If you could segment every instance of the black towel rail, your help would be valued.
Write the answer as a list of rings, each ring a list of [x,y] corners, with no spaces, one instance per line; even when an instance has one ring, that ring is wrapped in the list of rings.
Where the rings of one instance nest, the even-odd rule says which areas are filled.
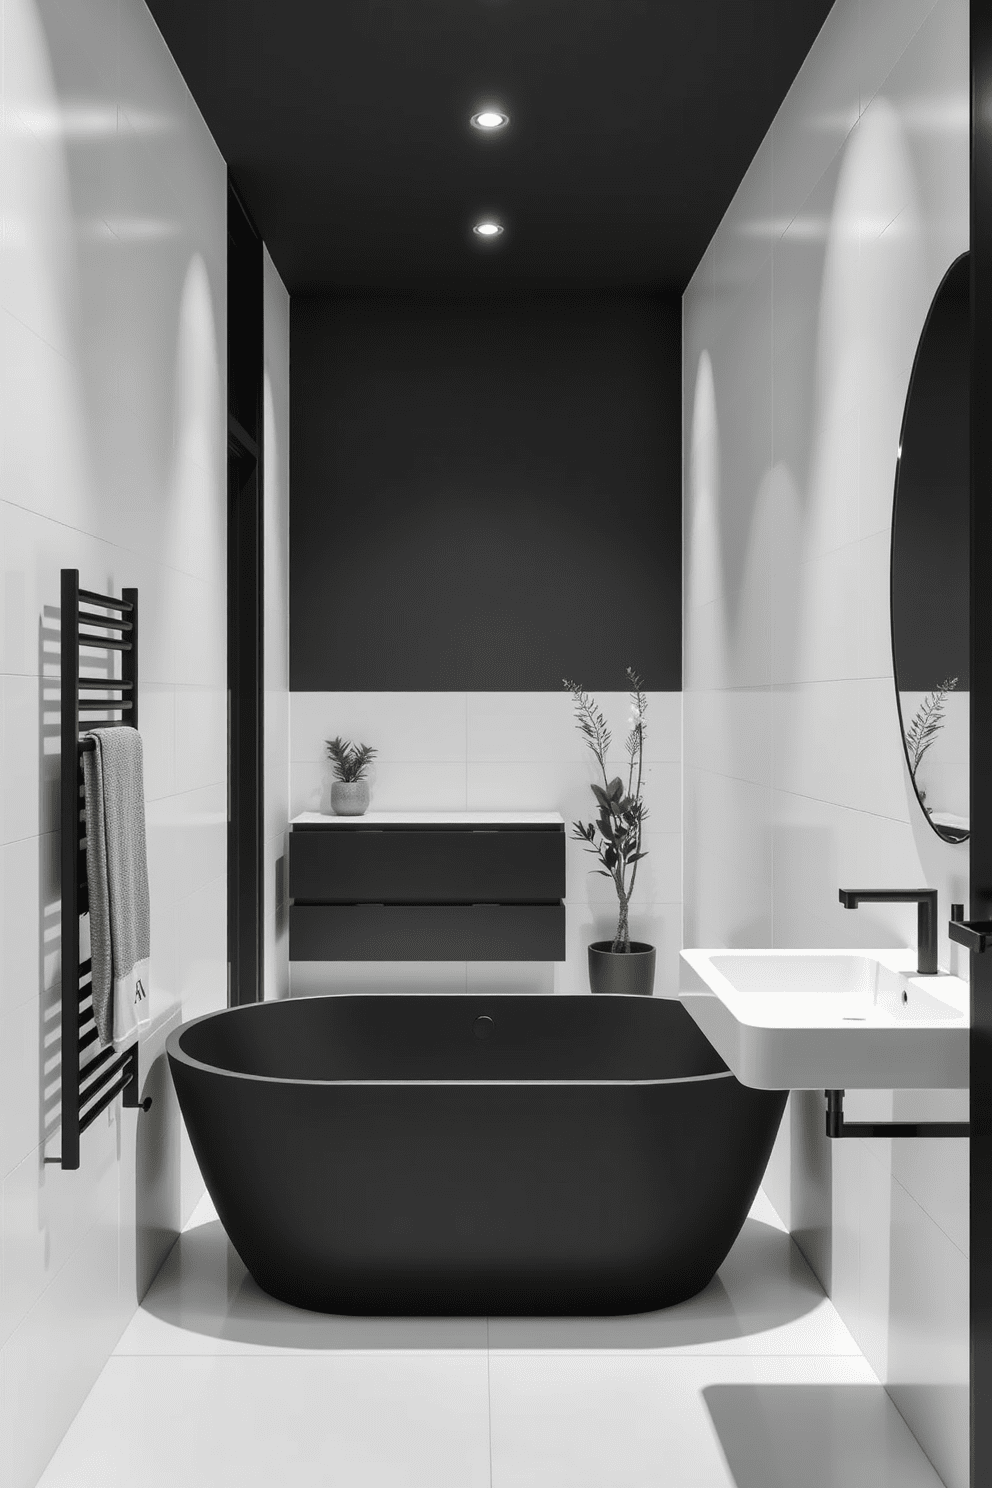
[[[63,1169],[79,1169],[81,1133],[121,1094],[125,1106],[148,1109],[152,1101],[139,1099],[138,1044],[120,1053],[106,1047],[84,1061],[84,1055],[98,1039],[91,998],[91,960],[80,960],[80,916],[88,912],[85,853],[85,814],[82,798],[81,753],[95,746],[91,739],[80,739],[81,714],[87,714],[84,727],[138,726],[138,589],[124,589],[120,598],[80,589],[78,569],[61,570],[61,929],[62,949],[61,1044],[61,1157],[45,1160],[60,1163]],[[80,677],[80,648],[121,652],[120,677]],[[127,632],[127,640],[82,633],[82,626]],[[81,600],[93,607],[118,612],[109,616],[80,610]],[[108,696],[81,700],[80,693],[98,690]]]
[[[133,648],[132,640],[121,640],[108,637],[90,636],[78,632],[77,645],[89,649],[102,649],[117,650],[123,652],[131,652]]]
[[[92,591],[77,588],[78,599],[101,608],[112,609],[127,613],[137,608],[137,590],[126,590],[123,594],[132,593],[135,597],[133,601],[122,598],[102,595]]]

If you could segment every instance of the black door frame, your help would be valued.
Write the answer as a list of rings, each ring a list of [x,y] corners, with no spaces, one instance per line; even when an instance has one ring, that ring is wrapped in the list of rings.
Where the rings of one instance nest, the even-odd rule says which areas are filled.
[[[970,866],[971,916],[979,920],[992,920],[992,498],[992,256],[992,4],[987,0],[971,0],[971,137],[972,452],[970,813],[971,817]],[[992,954],[971,954],[970,1312],[971,1396],[971,1481],[974,1488],[992,1488],[992,1120]]]
[[[262,445],[263,311],[262,241],[232,181],[228,183],[228,703],[228,917],[229,1005],[257,1002],[263,995],[264,790],[263,709],[263,452]]]

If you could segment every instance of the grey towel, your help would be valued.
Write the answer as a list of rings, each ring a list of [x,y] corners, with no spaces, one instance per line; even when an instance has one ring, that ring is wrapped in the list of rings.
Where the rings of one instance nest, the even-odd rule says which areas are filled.
[[[122,727],[91,730],[96,748],[83,753],[93,1010],[97,1029],[103,1044],[119,1043],[149,1018],[148,969],[150,946],[150,911],[147,868],[141,737],[136,729]]]

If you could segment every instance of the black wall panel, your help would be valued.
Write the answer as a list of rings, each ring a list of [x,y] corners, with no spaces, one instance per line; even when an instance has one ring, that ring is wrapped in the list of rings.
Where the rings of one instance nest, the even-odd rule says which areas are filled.
[[[593,690],[623,689],[625,665],[639,668],[649,689],[681,687],[681,319],[678,299],[601,296],[441,300],[382,297],[292,298],[291,688],[297,690],[544,690],[572,676]]]

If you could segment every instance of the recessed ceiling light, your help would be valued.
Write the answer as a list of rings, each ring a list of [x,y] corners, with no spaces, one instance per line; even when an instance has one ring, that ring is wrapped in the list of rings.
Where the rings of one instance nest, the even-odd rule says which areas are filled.
[[[489,108],[472,115],[471,124],[477,129],[487,132],[497,130],[506,126],[509,121],[509,116],[504,111]]]
[[[494,238],[502,234],[504,229],[501,224],[490,220],[484,220],[474,225],[473,232],[477,235],[484,238]]]

